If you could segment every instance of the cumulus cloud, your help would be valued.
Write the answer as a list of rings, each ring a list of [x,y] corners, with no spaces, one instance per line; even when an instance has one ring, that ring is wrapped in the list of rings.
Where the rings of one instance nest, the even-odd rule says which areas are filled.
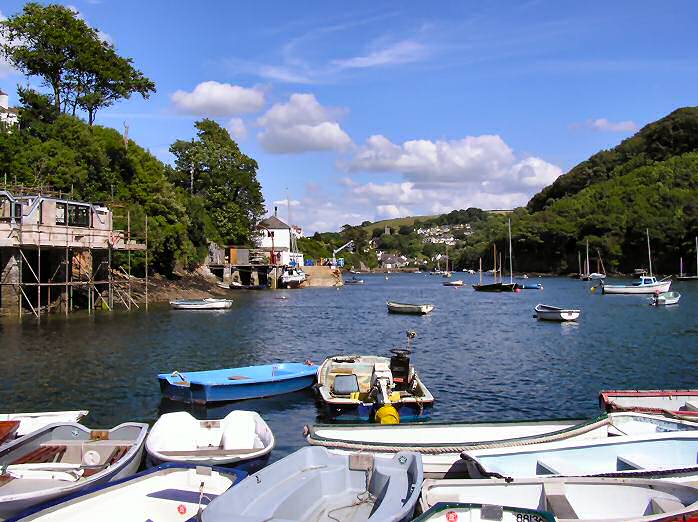
[[[16,72],[2,52],[0,54],[0,79],[7,77]],[[0,46],[7,43],[6,39],[0,36]],[[0,10],[0,21],[7,19]]]
[[[245,123],[241,118],[233,117],[227,122],[226,128],[231,137],[235,139],[242,140],[246,138],[247,134],[247,129]]]
[[[283,199],[281,200],[277,200],[273,202],[274,207],[275,206],[280,206],[287,207],[289,204],[289,200],[287,199]],[[290,202],[290,206],[293,207],[298,207],[301,203],[299,200],[291,199]]]
[[[264,129],[258,133],[259,141],[267,152],[282,154],[287,153],[300,153],[308,151],[341,150],[346,148],[352,143],[349,137],[336,120],[345,112],[340,109],[323,107],[312,94],[295,94],[291,95],[288,102],[274,104],[256,123]]]
[[[378,205],[376,208],[376,217],[383,219],[392,219],[407,215],[411,212],[405,207],[393,205]]]
[[[265,93],[259,88],[247,88],[227,83],[220,83],[216,81],[206,81],[198,84],[191,92],[179,90],[172,95],[171,99],[176,109],[180,112],[201,116],[228,116],[259,111],[265,104]]]
[[[636,123],[630,120],[614,122],[604,118],[601,118],[593,120],[588,120],[587,126],[595,130],[605,132],[633,132],[638,130],[638,127]]]

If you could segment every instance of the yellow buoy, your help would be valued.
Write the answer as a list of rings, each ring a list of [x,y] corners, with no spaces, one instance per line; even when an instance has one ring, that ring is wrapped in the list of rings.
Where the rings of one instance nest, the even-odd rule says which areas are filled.
[[[381,424],[400,424],[400,417],[398,412],[394,406],[390,405],[384,405],[377,410],[375,416],[376,421]]]

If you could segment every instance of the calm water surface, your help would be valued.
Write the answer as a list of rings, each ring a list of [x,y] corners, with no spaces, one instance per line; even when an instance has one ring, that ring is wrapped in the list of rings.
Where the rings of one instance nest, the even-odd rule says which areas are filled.
[[[597,398],[600,388],[695,388],[698,357],[698,284],[675,282],[671,288],[683,294],[679,306],[652,308],[644,296],[604,296],[589,291],[591,284],[564,278],[529,279],[528,283],[543,282],[544,291],[526,290],[518,294],[475,293],[469,286],[456,289],[442,286],[443,278],[418,274],[393,274],[387,282],[382,275],[365,275],[366,285],[331,289],[234,293],[235,307],[224,312],[174,311],[163,305],[151,307],[151,312],[122,312],[31,320],[0,322],[0,351],[4,376],[0,382],[1,412],[21,411],[89,409],[86,426],[110,427],[124,421],[153,422],[162,413],[190,407],[161,400],[156,374],[163,372],[199,370],[311,359],[315,364],[336,353],[388,354],[388,349],[403,345],[407,329],[417,330],[412,361],[435,397],[434,421],[591,416],[598,412]],[[220,418],[233,408],[259,411],[272,427],[278,442],[272,458],[277,459],[303,445],[302,427],[319,420],[311,390],[216,407],[189,409],[196,417]],[[583,310],[579,324],[542,323],[532,318],[534,306],[540,302]],[[385,304],[388,299],[406,302],[433,302],[437,309],[426,317],[388,315]],[[476,276],[456,274],[468,283],[476,282]]]

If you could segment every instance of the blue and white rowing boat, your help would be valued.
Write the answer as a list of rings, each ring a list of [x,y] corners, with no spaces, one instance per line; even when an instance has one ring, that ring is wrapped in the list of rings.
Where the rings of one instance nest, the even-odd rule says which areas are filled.
[[[173,521],[200,520],[200,515],[209,503],[247,475],[243,470],[168,463],[105,485],[86,489],[75,495],[44,504],[21,514],[12,521],[33,521],[52,522],[56,521],[87,522],[99,521],[112,522],[130,520]]]
[[[312,386],[315,381],[318,366],[305,363],[279,363],[277,364],[193,372],[173,372],[169,374],[159,374],[158,377],[162,394],[171,400],[202,404],[213,402],[232,401],[277,395],[297,391]]]
[[[695,459],[698,452],[698,434],[692,431],[656,433],[649,435],[623,436],[598,440],[570,440],[520,447],[485,449],[464,452],[461,456],[465,461],[468,476],[475,478],[518,478],[564,476],[647,477],[669,479],[676,481],[695,481],[698,476],[698,464]]]

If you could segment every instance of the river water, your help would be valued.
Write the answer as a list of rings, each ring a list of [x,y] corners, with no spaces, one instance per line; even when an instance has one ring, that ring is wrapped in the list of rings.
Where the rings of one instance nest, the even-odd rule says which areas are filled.
[[[611,296],[589,291],[592,284],[565,278],[530,278],[527,283],[542,282],[544,291],[526,290],[516,294],[475,293],[470,286],[456,288],[442,287],[443,278],[419,274],[391,274],[389,281],[381,275],[364,275],[367,284],[342,288],[233,293],[235,307],[226,311],[174,311],[163,305],[151,306],[150,311],[85,314],[18,321],[5,318],[0,324],[0,350],[3,372],[0,382],[1,412],[90,409],[84,423],[91,427],[111,427],[123,421],[154,422],[160,413],[186,408],[199,418],[220,418],[233,409],[255,409],[269,422],[278,442],[271,458],[278,459],[303,445],[302,426],[319,421],[312,391],[223,405],[206,410],[161,400],[156,374],[176,370],[187,371],[306,360],[319,364],[325,357],[340,353],[385,354],[393,347],[403,346],[407,329],[417,330],[411,360],[436,399],[432,418],[439,421],[593,416],[598,413],[597,397],[600,389],[697,388],[698,351],[698,283],[674,282],[671,288],[683,294],[679,306],[651,308],[646,296]],[[541,303],[582,309],[580,322],[572,324],[543,323],[532,318],[534,305]],[[388,315],[385,304],[387,299],[404,302],[432,302],[437,308],[428,316]],[[471,284],[478,276],[453,274]]]

